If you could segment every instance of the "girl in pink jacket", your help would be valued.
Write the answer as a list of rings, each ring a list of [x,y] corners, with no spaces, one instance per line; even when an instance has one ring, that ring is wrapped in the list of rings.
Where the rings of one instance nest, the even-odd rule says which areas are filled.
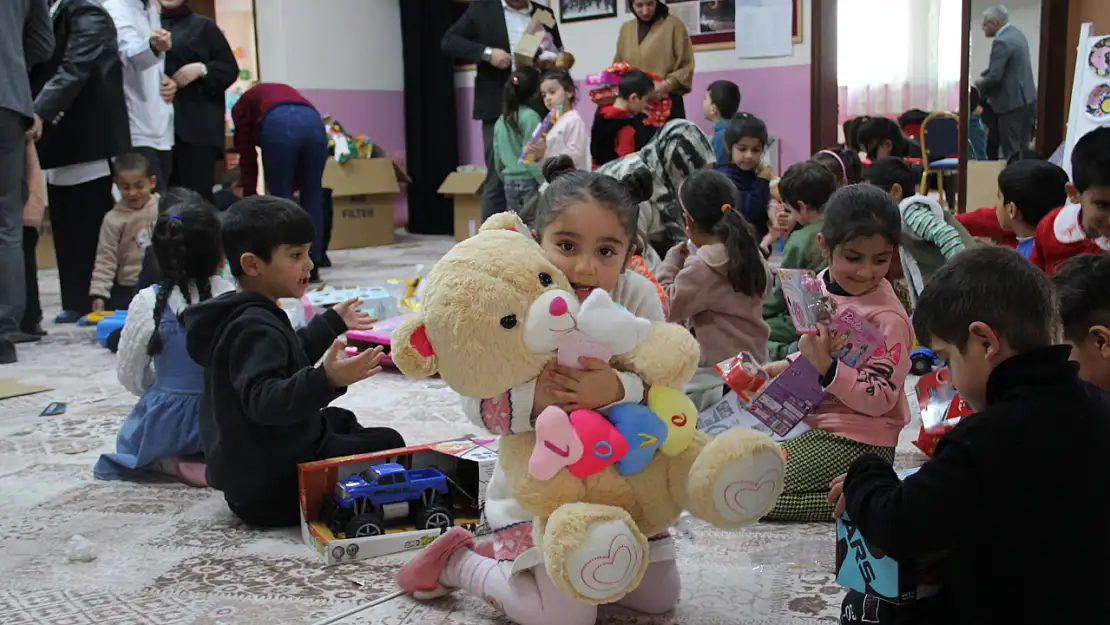
[[[783,444],[788,457],[784,491],[768,520],[825,521],[832,519],[833,506],[827,502],[830,480],[846,472],[856,457],[872,453],[892,463],[900,431],[909,420],[910,413],[904,386],[909,371],[913,337],[912,324],[886,276],[893,258],[897,253],[902,224],[899,209],[889,194],[874,186],[862,184],[844,187],[831,196],[824,210],[825,218],[818,241],[830,267],[819,275],[824,292],[840,309],[851,307],[880,329],[886,340],[874,355],[852,367],[831,357],[833,338],[823,327],[819,334],[804,334],[799,343],[799,354],[823,374],[821,384],[827,393],[825,399],[805,421],[811,429]],[[766,365],[765,370],[775,376],[790,364],[785,360]]]

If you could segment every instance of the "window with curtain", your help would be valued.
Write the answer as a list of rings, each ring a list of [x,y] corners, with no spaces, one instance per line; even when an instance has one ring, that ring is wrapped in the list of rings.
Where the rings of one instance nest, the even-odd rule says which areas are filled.
[[[911,108],[928,111],[955,111],[959,102],[961,26],[961,0],[838,0],[837,49],[839,121],[862,115],[878,115],[896,117]]]

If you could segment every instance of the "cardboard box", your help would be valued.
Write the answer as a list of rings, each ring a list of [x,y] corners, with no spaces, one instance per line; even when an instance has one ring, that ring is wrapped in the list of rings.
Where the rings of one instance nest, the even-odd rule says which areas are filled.
[[[992,207],[998,205],[998,192],[997,177],[1005,165],[1005,161],[981,161],[969,160],[967,164],[967,200],[964,207],[968,212],[985,207]]]
[[[341,163],[331,158],[326,162],[323,178],[323,187],[332,189],[333,198],[367,195],[397,194],[400,190],[399,183],[408,182],[408,176],[397,167],[392,159],[384,158],[351,159]]]
[[[514,60],[516,68],[530,67],[534,64],[534,60],[546,33],[546,28],[554,28],[555,20],[552,14],[544,10],[535,10],[525,33],[513,49]]]
[[[482,223],[482,190],[487,173],[483,171],[460,172],[456,171],[448,175],[438,190],[439,194],[453,197],[454,223],[454,236],[456,241],[462,241],[476,234]]]
[[[393,463],[401,464],[406,471],[434,468],[446,476],[447,494],[436,498],[435,505],[445,506],[453,513],[455,525],[469,525],[477,536],[489,532],[484,516],[486,491],[496,462],[496,439],[461,439],[376,453],[337,458],[298,465],[302,521],[302,538],[307,545],[319,554],[325,565],[354,561],[424,547],[446,529],[418,529],[413,523],[413,515],[419,515],[423,499],[370,507],[369,511],[383,521],[384,533],[374,536],[347,537],[342,525],[354,524],[354,514],[340,509],[335,498],[338,483],[373,467]]]
[[[400,191],[399,183],[409,181],[407,176],[390,158],[372,158],[368,159],[352,159],[342,163],[329,159],[324,170],[323,187],[332,189],[333,199],[333,225],[329,249],[337,250],[389,245],[395,242],[394,223],[394,207],[396,194]]]

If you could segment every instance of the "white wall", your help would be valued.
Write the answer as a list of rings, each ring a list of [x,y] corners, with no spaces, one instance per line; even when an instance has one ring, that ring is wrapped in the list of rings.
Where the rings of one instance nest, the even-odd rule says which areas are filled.
[[[633,18],[632,14],[627,12],[625,0],[617,0],[618,16],[613,18],[558,24],[565,49],[575,55],[576,62],[571,74],[577,79],[599,72],[612,63],[613,55],[621,24]],[[792,56],[760,59],[738,59],[735,49],[695,52],[695,72],[724,71],[811,64],[810,32],[811,0],[804,0],[801,14],[803,41],[794,45]],[[457,87],[473,85],[474,71],[456,72],[455,83]],[[558,1],[547,3],[554,7],[558,18]]]
[[[260,0],[255,3],[259,45],[259,70],[261,79],[272,82],[283,82],[307,89],[403,90],[402,37],[400,23],[400,1],[421,1],[417,0]]]
[[[1010,14],[1010,24],[1022,31],[1028,40],[1033,74],[1035,82],[1039,80],[1039,48],[1040,42],[1041,0],[1012,0],[1004,3]],[[998,2],[990,0],[972,0],[971,19],[969,75],[975,79],[988,67],[992,40],[984,36],[981,29],[982,16],[984,9]]]

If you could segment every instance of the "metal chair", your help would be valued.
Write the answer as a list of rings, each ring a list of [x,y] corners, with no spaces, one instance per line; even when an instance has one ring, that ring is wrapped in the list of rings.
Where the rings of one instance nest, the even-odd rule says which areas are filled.
[[[959,135],[959,119],[957,115],[945,112],[934,112],[927,116],[921,126],[921,148],[923,155],[927,157],[922,159],[923,172],[919,190],[920,195],[927,194],[928,179],[931,174],[936,174],[941,207],[946,206],[944,175],[958,170]]]

